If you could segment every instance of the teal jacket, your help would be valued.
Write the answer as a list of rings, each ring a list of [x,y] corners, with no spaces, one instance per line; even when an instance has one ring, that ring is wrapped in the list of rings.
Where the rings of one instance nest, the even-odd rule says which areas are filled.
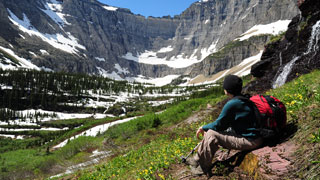
[[[230,127],[234,130],[236,134],[243,136],[243,137],[254,138],[258,137],[258,132],[256,128],[255,119],[255,115],[253,111],[246,103],[240,100],[235,98],[236,99],[232,99],[226,103],[221,112],[218,118],[213,122],[202,127],[204,131],[208,131],[209,129],[217,131],[222,131],[226,130]]]

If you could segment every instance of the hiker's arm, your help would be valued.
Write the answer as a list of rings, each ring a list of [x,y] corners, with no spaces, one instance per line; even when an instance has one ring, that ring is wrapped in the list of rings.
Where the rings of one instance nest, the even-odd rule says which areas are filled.
[[[230,128],[231,123],[234,119],[234,114],[233,110],[234,102],[230,101],[229,101],[223,108],[218,118],[213,122],[202,127],[202,128],[204,131],[208,131],[209,129],[217,131],[221,131],[226,130],[229,126]]]

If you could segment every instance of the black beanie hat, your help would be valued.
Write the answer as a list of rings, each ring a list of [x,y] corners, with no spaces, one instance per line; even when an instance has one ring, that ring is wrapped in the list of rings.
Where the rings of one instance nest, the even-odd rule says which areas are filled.
[[[238,95],[241,94],[242,88],[242,79],[235,75],[229,75],[227,76],[226,76],[224,80],[223,87],[223,88],[228,91],[227,92],[234,95]]]

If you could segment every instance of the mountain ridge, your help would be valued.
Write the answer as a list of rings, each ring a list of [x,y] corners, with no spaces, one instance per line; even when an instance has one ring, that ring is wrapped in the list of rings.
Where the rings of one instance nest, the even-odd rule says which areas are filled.
[[[269,23],[281,19],[291,19],[298,11],[293,0],[279,1],[275,0],[268,2],[238,0],[225,2],[213,0],[194,3],[180,15],[173,17],[156,18],[152,17],[147,18],[134,14],[127,9],[117,8],[112,8],[97,1],[85,0],[78,1],[72,0],[59,1],[55,0],[37,0],[25,6],[23,1],[9,0],[0,3],[2,11],[1,18],[7,27],[0,31],[0,36],[4,38],[0,42],[0,47],[9,48],[12,44],[15,53],[41,67],[49,68],[55,71],[80,72],[91,74],[98,74],[119,79],[124,79],[131,77],[143,76],[147,78],[162,77],[169,75],[187,75],[192,65],[197,66],[208,55],[217,51],[230,41],[243,33],[253,25],[260,23]],[[258,12],[263,10],[268,10],[267,16]],[[254,55],[258,52],[251,52],[246,58]],[[40,53],[39,49],[43,49],[49,53]],[[203,74],[195,70],[194,74]],[[221,69],[227,69],[232,67],[227,66]],[[25,27],[25,33],[20,31]],[[57,48],[52,48],[48,43]],[[171,67],[169,63],[175,63]],[[177,63],[180,67],[175,67]]]

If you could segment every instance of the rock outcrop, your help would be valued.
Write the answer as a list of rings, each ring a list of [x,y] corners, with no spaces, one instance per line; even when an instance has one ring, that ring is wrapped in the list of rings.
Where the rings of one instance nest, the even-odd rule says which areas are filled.
[[[238,41],[232,41],[219,51],[208,56],[201,62],[194,65],[185,72],[192,77],[202,74],[205,76],[209,76],[217,73],[226,69],[229,69],[241,63],[245,59],[249,57],[253,56],[257,54],[264,49],[264,46],[270,39],[268,35],[263,35],[259,36],[254,36],[247,40],[242,41],[236,40]]]
[[[295,17],[289,25],[289,28],[283,37],[279,37],[279,40],[267,45],[260,62],[259,62],[252,67],[251,74],[259,79],[252,83],[251,87],[261,87],[260,91],[271,88],[271,87],[275,88],[282,85],[286,82],[291,80],[301,74],[305,74],[310,72],[314,69],[320,68],[320,60],[319,62],[320,54],[319,48],[320,28],[320,2],[318,1],[307,0],[299,6],[301,13]]]
[[[249,0],[227,0],[223,1],[219,0],[211,0],[204,2],[199,2],[195,3],[180,15],[182,20],[176,32],[176,40],[174,44],[174,49],[182,49],[186,56],[189,57],[193,54],[197,56],[198,59],[203,58],[200,50],[207,50],[209,51],[214,49],[218,50],[228,43],[236,38],[241,34],[245,32],[255,25],[260,24],[268,24],[276,21],[289,19],[298,13],[295,2],[290,0],[282,1],[273,0],[269,1]],[[174,50],[170,53],[175,53],[175,56],[182,53]]]

